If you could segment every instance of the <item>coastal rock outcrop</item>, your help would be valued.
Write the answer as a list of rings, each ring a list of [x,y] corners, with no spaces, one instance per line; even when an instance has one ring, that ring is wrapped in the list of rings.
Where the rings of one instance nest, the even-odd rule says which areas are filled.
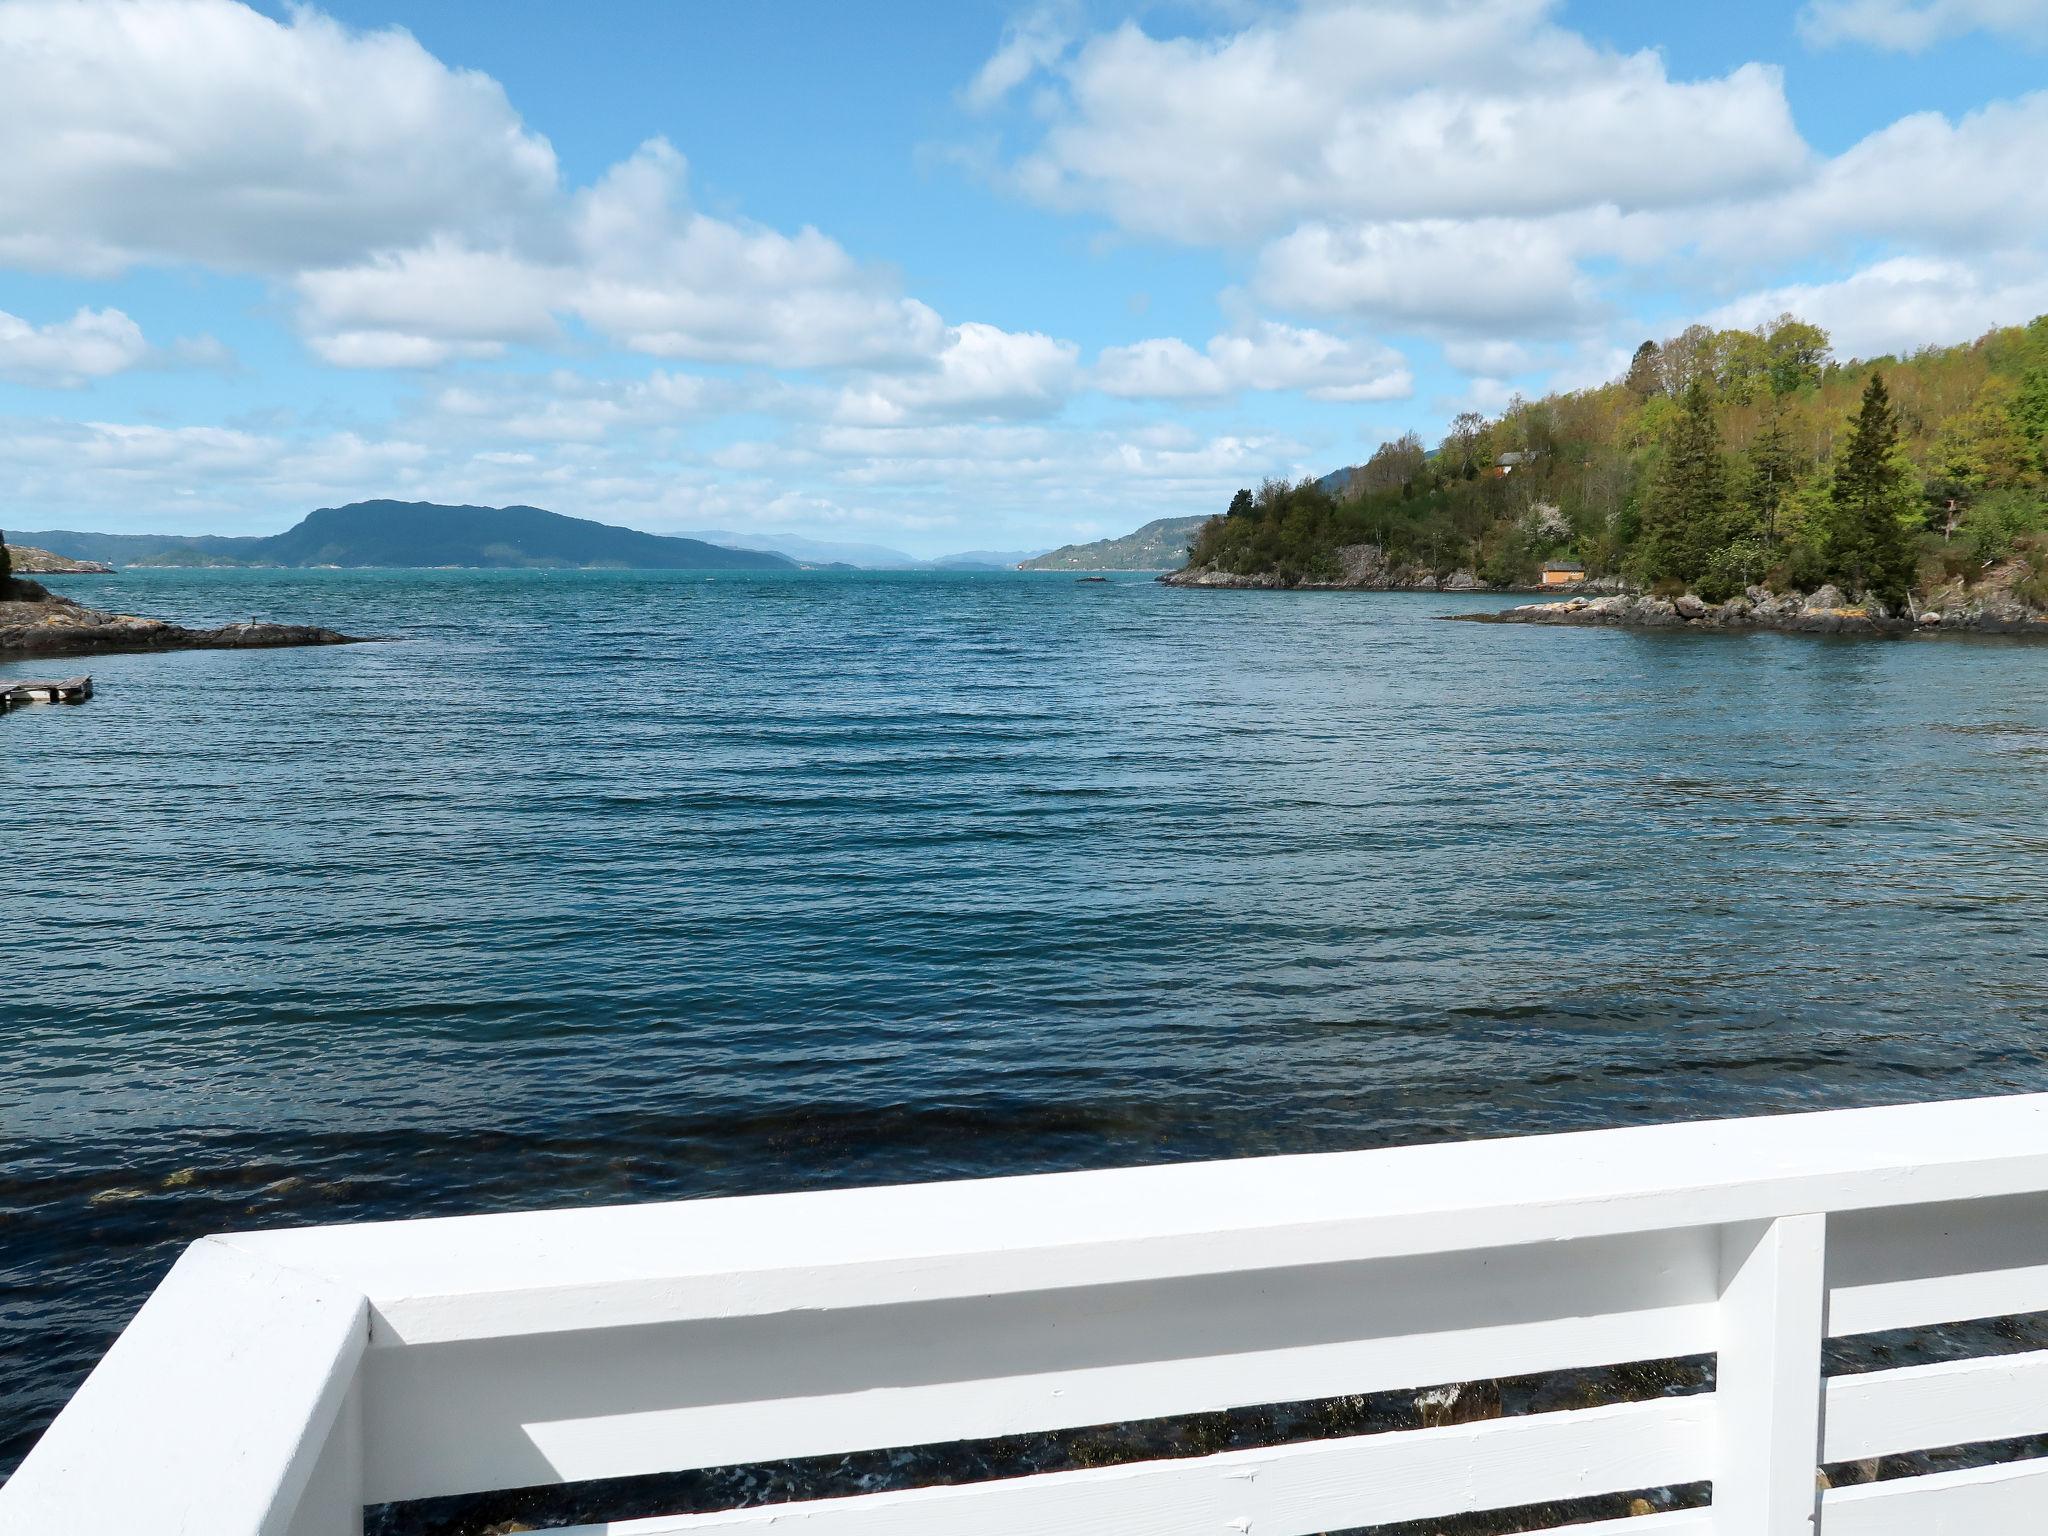
[[[1337,570],[1333,576],[1293,576],[1271,571],[1243,574],[1194,565],[1158,578],[1169,586],[1274,590],[1450,591],[1481,591],[1496,590],[1470,570],[1457,570],[1441,578],[1432,570],[1403,563],[1389,563],[1380,544],[1357,544],[1337,547],[1333,552]]]
[[[64,656],[164,650],[270,648],[354,643],[359,639],[322,627],[249,621],[198,630],[159,619],[97,611],[66,598],[50,595],[37,583],[18,579],[0,604],[0,656]]]
[[[32,575],[55,574],[112,574],[113,566],[101,562],[75,559],[31,546],[8,544],[6,548],[14,573]]]
[[[1794,592],[1775,594],[1757,585],[1723,602],[1711,603],[1689,592],[1670,600],[1650,595],[1577,596],[1565,601],[1523,605],[1499,613],[1445,616],[1470,621],[1593,627],[1686,628],[1721,630],[1763,629],[1816,634],[1893,634],[1964,631],[2048,636],[2048,614],[2010,595],[1957,601],[1939,607],[1894,614],[1879,601],[1853,602],[1837,588],[1827,584],[1808,596]]]
[[[1330,590],[1482,593],[1562,590],[1581,595],[1620,592],[1621,582],[1604,578],[1585,581],[1564,589],[1497,585],[1484,580],[1473,569],[1461,568],[1442,574],[1425,566],[1388,561],[1380,544],[1340,545],[1332,552],[1336,566],[1335,576],[1303,576],[1270,571],[1243,574],[1194,565],[1159,577],[1161,583],[1176,587],[1266,590]]]

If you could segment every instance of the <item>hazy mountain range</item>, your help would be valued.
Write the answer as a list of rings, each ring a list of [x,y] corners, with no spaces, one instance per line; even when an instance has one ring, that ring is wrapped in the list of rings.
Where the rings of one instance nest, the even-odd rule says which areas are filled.
[[[789,533],[743,533],[727,530],[692,530],[683,536],[729,547],[779,553],[806,564],[844,564],[866,569],[1012,569],[1041,553],[1038,549],[1010,551],[971,550],[932,558],[917,557],[890,547],[867,543],[823,541]]]
[[[77,530],[30,530],[15,532],[13,539],[69,558],[132,567],[274,567],[734,569],[789,569],[801,565],[840,565],[870,569],[1010,570],[1039,551],[967,551],[926,560],[882,545],[821,541],[790,534],[745,534],[723,530],[677,535],[651,534],[522,505],[498,508],[375,500],[316,510],[288,531],[266,536],[97,533]]]
[[[793,569],[796,562],[781,554],[727,547],[694,539],[662,536],[570,517],[529,506],[492,508],[378,500],[316,510],[291,529],[272,536],[203,536],[103,534],[58,530],[17,533],[14,538],[63,556],[129,566],[570,568],[749,570]]]

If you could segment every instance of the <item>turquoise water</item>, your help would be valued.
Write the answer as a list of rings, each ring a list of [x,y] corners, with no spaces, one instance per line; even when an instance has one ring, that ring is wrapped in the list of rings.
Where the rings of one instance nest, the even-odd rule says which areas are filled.
[[[0,1473],[8,1470],[187,1240],[209,1230],[1395,1143],[2048,1086],[2048,647],[1965,637],[1906,642],[1518,629],[1437,622],[1498,600],[1412,595],[1175,592],[1138,577],[1087,586],[1062,576],[353,573],[153,573],[64,583],[89,601],[196,621],[262,616],[404,637],[354,649],[97,658],[95,702],[0,719],[9,979],[0,1007]]]

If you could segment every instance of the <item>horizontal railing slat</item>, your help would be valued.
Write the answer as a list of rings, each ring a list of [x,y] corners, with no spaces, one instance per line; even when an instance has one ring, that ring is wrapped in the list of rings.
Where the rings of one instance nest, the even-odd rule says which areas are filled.
[[[373,1344],[416,1343],[907,1302],[1487,1248],[2048,1190],[2048,1094],[1402,1148],[910,1186],[237,1234],[231,1241],[277,1262],[322,1272],[373,1297]]]
[[[775,1529],[820,1536],[1085,1536],[1242,1536],[1289,1536],[1668,1485],[1708,1476],[1712,1420],[1704,1398],[1679,1398],[1213,1456],[721,1513],[612,1523],[558,1536],[704,1536]],[[1690,1515],[1613,1527],[1628,1532],[1693,1532],[1706,1528]]]
[[[1827,1382],[1824,1461],[1836,1462],[2048,1433],[2048,1351],[1979,1358],[1835,1377]]]
[[[2048,1526],[2048,1461],[2037,1460],[1895,1480],[1824,1492],[1820,1528],[1824,1536],[2032,1536]]]
[[[1717,1340],[1714,1249],[1706,1233],[1669,1233],[1504,1250],[901,1306],[373,1351],[367,1366],[367,1497],[374,1502],[1054,1430],[1707,1352]]]
[[[1839,1214],[1830,1221],[1829,1245],[1830,1333],[1838,1336],[2048,1310],[2048,1196],[2032,1194]]]

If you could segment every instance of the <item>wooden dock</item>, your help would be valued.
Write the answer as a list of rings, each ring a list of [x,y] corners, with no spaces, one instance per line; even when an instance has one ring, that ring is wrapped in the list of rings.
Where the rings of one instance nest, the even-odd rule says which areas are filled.
[[[31,703],[83,703],[94,695],[91,676],[80,676],[60,681],[32,680],[0,680],[0,713]]]

